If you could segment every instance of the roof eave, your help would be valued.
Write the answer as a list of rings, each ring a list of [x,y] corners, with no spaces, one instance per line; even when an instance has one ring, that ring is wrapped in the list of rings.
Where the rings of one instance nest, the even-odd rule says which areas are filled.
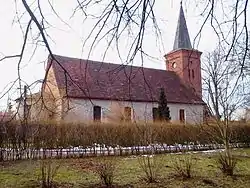
[[[157,103],[159,101],[155,100],[142,100],[138,99],[134,100],[130,99],[112,98],[104,97],[90,97],[78,96],[80,97],[76,96],[64,96],[64,98],[79,99],[86,99],[91,101],[92,100],[111,100],[116,101],[137,102],[146,102],[155,103],[153,102]],[[201,105],[206,105],[206,103],[202,101],[186,102],[177,101],[169,100],[168,103],[175,104],[184,104]]]

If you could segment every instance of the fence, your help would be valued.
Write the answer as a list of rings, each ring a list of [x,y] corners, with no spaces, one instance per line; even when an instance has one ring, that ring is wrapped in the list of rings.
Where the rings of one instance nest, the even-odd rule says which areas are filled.
[[[119,147],[121,146],[114,147],[110,147],[99,145],[95,145],[91,147],[85,148],[79,147],[69,148],[63,149],[65,148],[49,149],[33,149],[31,148],[23,150],[24,149],[16,149],[0,148],[0,161],[4,161],[32,159],[37,159],[56,158],[60,159],[65,158],[77,158],[99,156],[109,156],[113,155],[118,156],[134,155],[145,154],[150,154],[155,153],[153,154],[164,153],[172,153],[188,151],[195,151],[216,150],[225,148],[222,144],[217,144],[195,145],[179,145],[181,144],[173,145],[167,145],[164,144],[160,145],[139,146],[127,147]],[[237,148],[249,147],[249,144],[239,143],[237,144],[233,144],[232,147]]]

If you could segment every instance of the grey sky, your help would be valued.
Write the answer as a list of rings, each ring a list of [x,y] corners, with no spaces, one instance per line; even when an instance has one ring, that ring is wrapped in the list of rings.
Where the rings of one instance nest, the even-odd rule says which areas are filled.
[[[87,58],[88,48],[82,49],[82,42],[89,32],[94,21],[88,20],[83,23],[83,15],[79,12],[71,18],[73,10],[76,5],[75,1],[71,1],[53,0],[54,7],[60,16],[69,26],[66,25],[55,16],[51,11],[47,3],[42,4],[44,15],[52,25],[47,31],[51,38],[48,39],[54,54],[80,58]],[[165,63],[163,58],[164,54],[170,52],[173,46],[174,38],[179,11],[180,1],[168,1],[164,0],[160,1],[157,0],[155,8],[156,15],[159,26],[162,32],[162,36],[163,46],[157,46],[155,36],[149,27],[145,38],[144,45],[146,52],[157,59],[150,59],[146,58],[143,66],[152,68],[165,69]],[[1,43],[0,48],[1,58],[5,55],[12,55],[19,54],[23,41],[23,36],[16,18],[16,10],[14,1],[4,1],[0,7],[0,24],[1,22],[0,39]],[[35,46],[29,36],[28,43],[23,60],[21,63],[21,78],[26,82],[30,84],[36,80],[44,78],[44,61],[47,59],[48,53],[44,47],[40,45],[36,49],[34,56],[31,58]],[[200,14],[201,10],[197,6],[195,1],[188,0],[183,2],[184,13],[186,17],[187,24],[192,42],[200,27],[204,19]],[[0,88],[1,94],[6,90],[5,86],[13,81],[17,78],[17,66],[18,58],[7,60],[0,62]],[[198,49],[203,52],[212,50],[216,44],[216,38],[210,26],[206,25],[203,30]],[[102,52],[105,47],[106,43],[101,43],[94,50],[89,59],[98,60],[102,60]],[[24,30],[29,18],[27,14],[22,15],[24,9],[20,1],[17,6],[18,14],[21,18],[21,23]],[[122,63],[114,52],[111,49],[105,59],[106,62],[118,63]],[[121,44],[125,55],[128,39],[124,38],[124,40]],[[0,107],[6,104],[6,96],[0,100]],[[10,94],[12,98],[17,95],[14,89]],[[140,66],[142,62],[138,60],[133,64]],[[32,29],[34,34],[37,30],[33,24]],[[98,11],[98,9],[93,9],[93,14]]]

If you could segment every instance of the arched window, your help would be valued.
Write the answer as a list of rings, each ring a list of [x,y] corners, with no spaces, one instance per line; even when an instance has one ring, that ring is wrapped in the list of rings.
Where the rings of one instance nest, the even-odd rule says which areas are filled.
[[[194,70],[192,68],[192,77],[194,80],[195,75],[194,77]]]
[[[172,68],[174,68],[174,70],[177,66],[176,62],[173,62],[172,64]]]

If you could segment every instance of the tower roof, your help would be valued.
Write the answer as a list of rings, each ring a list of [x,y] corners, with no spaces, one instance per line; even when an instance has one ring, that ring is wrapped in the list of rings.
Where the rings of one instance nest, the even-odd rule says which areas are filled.
[[[177,26],[175,37],[174,46],[173,45],[173,50],[182,49],[192,49],[192,48],[189,35],[188,29],[187,27],[185,18],[182,6],[182,1],[180,4],[180,9],[178,21]]]

